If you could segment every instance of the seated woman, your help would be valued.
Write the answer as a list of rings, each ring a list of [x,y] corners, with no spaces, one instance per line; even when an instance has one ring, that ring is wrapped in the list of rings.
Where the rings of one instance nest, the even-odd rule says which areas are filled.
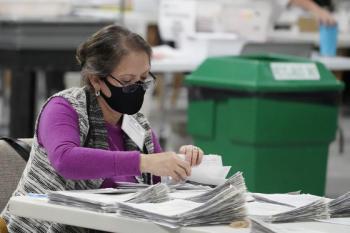
[[[145,91],[157,81],[150,71],[150,63],[152,52],[150,45],[140,36],[120,26],[112,25],[100,30],[77,49],[77,59],[81,65],[84,87],[80,88],[72,88],[58,93],[48,99],[37,119],[32,149],[29,160],[16,190],[12,196],[21,196],[30,193],[45,193],[49,191],[94,189],[112,187],[115,181],[138,182],[153,184],[160,182],[160,176],[170,176],[177,181],[186,179],[191,173],[190,166],[200,164],[203,156],[203,150],[190,145],[181,147],[179,153],[186,154],[186,161],[182,160],[175,152],[163,152],[146,118],[139,111],[143,103]],[[9,205],[7,205],[1,214],[7,225],[10,232],[88,232],[88,229],[81,228],[9,215]],[[131,138],[120,128],[125,117],[132,117],[145,131],[144,141],[142,149],[137,146],[139,139]]]

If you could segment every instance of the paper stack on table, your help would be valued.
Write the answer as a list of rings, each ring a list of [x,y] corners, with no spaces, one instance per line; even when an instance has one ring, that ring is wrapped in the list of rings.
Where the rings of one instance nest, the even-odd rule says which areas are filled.
[[[124,190],[112,189],[84,190],[61,191],[57,191],[46,193],[49,200],[49,203],[70,206],[78,207],[89,210],[101,212],[116,212],[118,209],[119,203],[125,202],[134,203],[158,203],[168,201],[170,200],[168,187],[164,184],[159,183],[142,190],[135,193],[128,193],[126,194],[119,192]]]
[[[115,184],[118,190],[121,190],[119,191],[127,193],[130,192],[136,192],[149,187],[152,185],[138,183],[124,182],[115,182]],[[169,189],[172,191],[177,190],[202,190],[200,191],[207,190],[211,190],[212,188],[208,186],[191,184],[189,183],[176,183],[178,184],[171,185],[167,184]]]
[[[290,195],[289,193],[285,194],[272,194],[254,193],[250,193],[247,195],[250,195],[254,197],[257,202],[259,202],[277,204],[283,205],[291,207],[300,207],[309,204],[322,198],[322,197],[317,196],[309,194]],[[332,200],[333,199],[325,198],[325,201],[328,202]]]
[[[166,184],[169,186],[170,190],[195,190],[202,191],[211,190],[212,188],[212,187],[204,185],[197,184],[185,183],[180,183],[178,184],[172,185]]]
[[[142,204],[120,203],[119,208],[118,215],[135,219],[148,220],[158,224],[174,228],[182,226],[192,225],[217,224],[230,223],[234,221],[242,221],[245,219],[247,212],[245,206],[245,198],[246,194],[244,189],[238,190],[234,187],[232,187],[222,191],[212,198],[204,203],[199,203],[191,201],[177,199],[167,202],[156,204]]]
[[[328,206],[325,200],[325,198],[307,194],[298,195],[278,194],[254,194],[255,202],[250,202],[246,204],[249,212],[249,216],[267,222],[284,222],[303,221],[317,219],[325,219],[329,218]],[[257,202],[262,200],[264,202]]]
[[[150,185],[146,184],[139,183],[123,182],[114,182],[117,188],[118,189],[129,190],[127,189],[134,190],[139,190],[137,191],[150,187]]]
[[[188,185],[190,186],[188,190],[184,189],[183,190],[181,189],[171,190],[170,194],[169,194],[171,199],[183,199],[196,202],[203,203],[209,200],[225,190],[233,186],[234,187],[238,189],[241,189],[246,190],[244,179],[241,172],[238,172],[232,176],[223,183],[219,185],[215,188],[211,188],[208,190],[196,189],[191,186],[197,186],[195,185],[185,183],[184,185]]]
[[[299,233],[323,233],[322,231],[318,231],[302,228],[290,227],[284,226],[280,226],[266,223],[255,218],[250,218],[251,222],[251,229],[250,233]]]
[[[276,204],[283,205],[289,207],[296,207],[291,205],[290,205],[286,203],[276,201],[269,199],[267,198],[269,197],[264,197],[264,195],[261,195],[257,193],[248,193],[247,196],[248,199],[259,202],[266,203]],[[289,192],[285,194],[287,195],[300,195],[300,191],[297,191],[293,192]]]
[[[225,179],[230,170],[231,166],[223,166],[221,156],[215,155],[204,155],[201,164],[197,166],[191,167],[191,176],[188,176],[186,182],[193,183],[191,184],[211,185],[215,186],[224,183],[226,179]],[[162,177],[162,181],[166,182],[168,185],[183,184],[184,181],[177,182],[170,177]],[[185,159],[185,155],[181,154],[177,154],[183,159]]]
[[[261,196],[256,195],[254,194],[250,194],[252,195],[247,195],[249,196],[253,197],[255,202],[264,203],[274,204],[288,207],[294,208],[296,207],[285,203],[283,203],[276,201],[267,199]]]
[[[169,194],[171,200],[172,199],[186,199],[200,195],[207,192],[206,190],[199,190],[193,189],[195,190],[171,190]]]
[[[125,202],[132,203],[160,203],[165,202],[170,200],[169,191],[168,187],[166,187],[166,185],[159,183],[152,186],[141,191],[137,192],[129,199]]]
[[[205,192],[199,195],[185,199],[187,200],[195,202],[203,203],[211,199],[220,193],[227,189],[228,189],[233,186],[234,187],[239,190],[246,190],[246,186],[241,172],[237,172],[223,183],[215,188],[211,190]]]
[[[332,218],[335,217],[350,217],[350,192],[347,193],[341,196],[336,199],[331,201],[328,203],[329,207],[329,211]]]
[[[319,220],[321,219],[316,219],[317,221],[322,222],[331,223],[333,224],[346,225],[350,226],[350,219],[349,217],[347,218],[335,218],[325,219]]]
[[[158,184],[149,186],[120,183],[118,187],[123,187],[127,189],[113,189],[61,191],[51,192],[47,193],[50,203],[68,206],[72,206],[105,213],[116,213],[121,216],[134,218],[151,221],[156,223],[174,228],[189,225],[230,223],[234,221],[241,221],[245,219],[247,215],[247,211],[245,206],[246,196],[246,188],[242,173],[238,172],[222,184],[213,189],[207,191],[193,190],[177,190],[177,195],[182,192],[198,192],[193,199],[183,200],[184,196],[169,201],[169,187],[165,184]],[[137,186],[140,188],[148,187],[136,193],[118,194],[118,192],[132,190]]]

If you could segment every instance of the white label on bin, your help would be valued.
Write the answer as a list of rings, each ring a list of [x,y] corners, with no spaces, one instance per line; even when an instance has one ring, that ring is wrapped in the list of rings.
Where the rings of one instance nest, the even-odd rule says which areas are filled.
[[[318,71],[317,66],[313,63],[283,63],[277,62],[279,63],[270,63],[270,65],[274,78],[279,81],[288,80],[300,80],[298,81],[307,80],[320,80],[320,75]]]

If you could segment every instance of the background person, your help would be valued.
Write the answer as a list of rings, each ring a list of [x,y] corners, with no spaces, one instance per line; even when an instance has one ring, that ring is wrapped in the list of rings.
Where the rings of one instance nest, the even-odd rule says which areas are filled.
[[[299,7],[312,13],[313,16],[317,22],[317,23],[322,24],[326,26],[334,26],[337,24],[336,21],[332,15],[329,11],[323,8],[311,0],[287,0],[289,1],[288,5],[291,5]]]

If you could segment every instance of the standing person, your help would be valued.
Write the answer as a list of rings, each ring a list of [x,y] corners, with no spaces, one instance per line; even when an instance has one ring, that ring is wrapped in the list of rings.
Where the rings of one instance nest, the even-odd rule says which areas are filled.
[[[336,21],[332,15],[329,11],[321,7],[313,1],[311,0],[288,0],[288,4],[291,5],[299,7],[312,13],[313,16],[318,23],[327,26],[334,26],[337,24]]]
[[[307,11],[311,12],[314,18],[317,22],[318,24],[322,24],[326,26],[333,26],[337,24],[334,18],[331,13],[327,10],[323,8],[313,1],[311,0],[249,0],[252,1],[258,2],[259,1],[264,2],[268,2],[272,3],[272,16],[270,22],[273,25],[285,7],[292,6],[299,7]]]
[[[111,25],[100,30],[77,49],[77,59],[81,65],[84,87],[80,88],[73,88],[60,92],[48,99],[39,115],[36,124],[33,144],[29,160],[13,196],[23,196],[29,193],[40,193],[44,194],[49,191],[68,190],[81,190],[113,187],[114,181],[138,182],[153,184],[160,182],[160,176],[170,176],[177,181],[186,179],[191,173],[190,166],[200,164],[204,153],[200,148],[190,145],[181,147],[179,153],[186,154],[186,161],[182,160],[175,152],[163,152],[146,118],[139,111],[143,102],[145,91],[156,82],[156,78],[150,71],[150,63],[152,52],[150,45],[140,36],[121,26]],[[1,214],[7,225],[10,232],[87,232],[87,229],[10,215],[8,204]],[[120,128],[125,118],[134,121],[135,128],[142,127],[145,131],[145,135],[142,150],[137,145],[137,139],[130,137]]]

